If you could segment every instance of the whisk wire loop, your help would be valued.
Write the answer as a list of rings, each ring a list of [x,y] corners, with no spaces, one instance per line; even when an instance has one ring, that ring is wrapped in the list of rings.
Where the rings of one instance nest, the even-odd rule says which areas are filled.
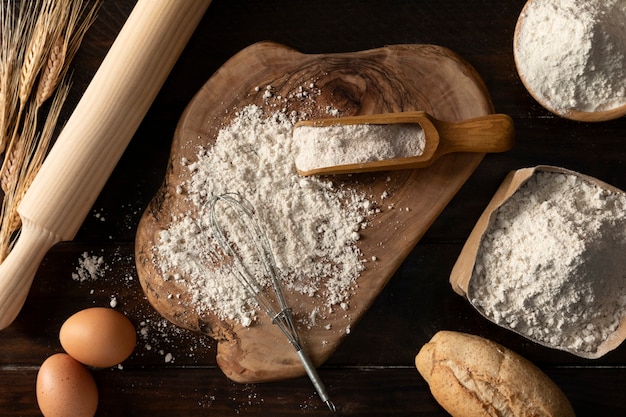
[[[217,216],[217,203],[222,202],[227,204],[229,208],[235,210],[235,216],[246,235],[246,241],[253,244],[257,256],[269,280],[273,281],[277,270],[272,253],[262,245],[268,245],[267,238],[261,231],[260,227],[253,216],[253,210],[247,201],[238,199],[238,193],[220,195],[209,200],[209,224],[216,242],[225,255],[232,258],[226,265],[237,280],[256,300],[262,309],[271,317],[277,314],[270,298],[264,293],[262,285],[257,280],[250,264],[245,261],[241,250],[233,241],[229,239]],[[277,301],[281,309],[286,307],[286,302],[283,306],[284,297],[278,297]]]
[[[251,203],[238,193],[228,193],[212,197],[208,203],[208,218],[214,239],[225,255],[229,256],[233,261],[225,263],[239,283],[252,295],[274,324],[278,326],[289,342],[295,349],[309,377],[323,402],[334,412],[336,410],[334,404],[330,401],[325,388],[312,363],[302,346],[294,323],[292,310],[288,305],[281,287],[278,270],[268,237],[263,231],[257,219],[256,212]],[[259,268],[254,268],[248,255],[243,254],[242,242],[236,242],[228,236],[217,214],[219,203],[225,203],[227,210],[231,210],[234,217],[228,219],[235,224],[231,227],[240,227],[245,235],[245,243],[251,246],[254,253],[253,257],[261,267],[274,293],[275,303],[263,292],[263,286],[254,275]]]

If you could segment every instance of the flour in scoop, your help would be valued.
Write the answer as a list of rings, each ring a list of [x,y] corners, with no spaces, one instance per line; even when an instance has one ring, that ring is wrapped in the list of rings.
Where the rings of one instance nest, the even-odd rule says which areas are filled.
[[[260,224],[267,235],[279,269],[284,288],[309,297],[319,297],[321,308],[331,309],[348,305],[351,290],[364,267],[364,262],[356,243],[360,237],[360,231],[367,226],[367,216],[374,212],[374,206],[366,197],[348,188],[337,187],[332,181],[316,178],[302,178],[296,171],[294,161],[297,148],[292,141],[293,118],[280,111],[266,113],[263,108],[252,105],[240,110],[232,121],[220,130],[213,147],[199,149],[195,161],[182,161],[191,178],[178,191],[194,209],[190,215],[180,215],[160,234],[155,253],[164,277],[184,283],[199,311],[209,311],[221,318],[235,320],[246,326],[251,324],[256,316],[253,299],[237,281],[225,266],[216,266],[209,256],[215,245],[205,219],[199,218],[195,213],[206,213],[204,207],[211,196],[232,192],[241,193],[256,209]],[[231,240],[242,239],[238,236],[230,236]]]
[[[553,347],[571,351],[593,353],[608,336],[615,331],[626,308],[626,195],[604,189],[576,175],[550,172],[537,172],[497,210],[495,219],[485,233],[480,245],[469,289],[470,301],[489,318],[532,339]]]
[[[354,164],[398,158],[402,158],[422,155],[425,147],[425,135],[423,129],[417,124],[391,124],[387,125],[367,124],[348,125],[339,124],[327,126],[298,126],[293,131],[294,141],[300,146],[300,151],[296,158],[296,167],[302,171],[308,171],[320,168],[350,164]]]
[[[607,110],[626,104],[626,0],[534,0],[526,5],[525,13],[521,15],[514,52],[519,72],[531,92],[550,107],[560,112],[569,110],[588,111],[598,111]]]

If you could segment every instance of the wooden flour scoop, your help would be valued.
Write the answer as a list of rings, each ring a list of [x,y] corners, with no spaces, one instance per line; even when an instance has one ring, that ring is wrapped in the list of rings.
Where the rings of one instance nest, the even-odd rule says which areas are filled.
[[[137,4],[56,142],[18,209],[22,222],[21,233],[15,246],[0,266],[0,328],[5,328],[11,324],[23,306],[36,271],[48,250],[56,243],[73,239],[107,180],[210,3],[210,0],[140,0]]]
[[[455,292],[467,298],[479,313],[489,320],[496,322],[484,314],[480,307],[471,302],[474,298],[473,289],[470,283],[475,273],[475,266],[481,243],[490,226],[495,220],[498,209],[525,183],[537,172],[552,172],[578,176],[588,182],[615,193],[624,194],[624,192],[595,178],[562,168],[551,166],[538,166],[530,168],[526,168],[513,171],[506,177],[479,219],[464,246],[451,272],[450,282]],[[566,351],[577,356],[589,359],[596,359],[617,348],[626,338],[626,321],[623,317],[619,325],[608,338],[599,344],[595,353],[557,347],[518,332],[514,329],[503,325],[502,326],[523,336],[535,342],[553,349],[558,349]]]
[[[311,156],[315,157],[315,163],[303,165],[300,161],[304,160],[302,153],[296,157],[296,167],[299,174],[304,176],[342,174],[391,170],[422,168],[429,166],[445,154],[456,152],[473,152],[482,153],[505,152],[512,148],[514,140],[514,128],[512,118],[503,114],[491,114],[454,123],[439,120],[422,111],[409,111],[407,112],[355,116],[301,121],[294,126],[294,142],[305,142],[306,135],[299,135],[307,128],[312,128],[318,132],[315,141],[320,142]],[[339,146],[333,146],[330,136],[349,135],[349,130],[345,134],[335,128],[341,126],[357,126],[359,125],[404,125],[408,135],[418,136],[423,140],[423,148],[419,153],[406,155],[402,151],[398,152],[392,151],[393,157],[388,159],[368,158],[359,160],[349,154],[353,151],[349,146],[340,151]],[[353,138],[355,148],[364,142],[382,141],[378,138],[368,138],[369,134],[363,134],[364,138]],[[310,154],[310,146],[301,146],[301,152]],[[337,151],[347,154],[336,158]],[[399,138],[390,138],[387,142],[396,140]],[[383,143],[381,146],[389,146],[389,143]],[[331,161],[342,160],[340,164]]]

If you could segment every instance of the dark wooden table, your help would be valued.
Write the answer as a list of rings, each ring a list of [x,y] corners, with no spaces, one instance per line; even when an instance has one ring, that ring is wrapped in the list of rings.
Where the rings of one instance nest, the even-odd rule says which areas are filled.
[[[525,90],[516,73],[512,52],[513,29],[525,1],[477,0],[363,0],[359,1],[247,0],[214,0],[198,29],[74,240],[55,245],[42,262],[25,306],[14,324],[0,332],[0,416],[40,416],[35,397],[35,379],[39,366],[46,357],[61,350],[57,335],[62,322],[75,311],[92,306],[109,306],[112,299],[132,319],[141,335],[135,352],[121,367],[94,372],[100,394],[99,416],[230,416],[329,415],[307,378],[260,384],[237,384],[227,379],[216,365],[214,341],[165,324],[145,300],[136,275],[134,260],[134,238],[139,217],[163,179],[174,129],[183,110],[197,90],[229,57],[255,42],[271,39],[306,53],[358,51],[392,44],[423,43],[443,45],[460,54],[477,69],[490,91],[497,112],[510,114],[516,122],[517,142],[515,149],[505,154],[488,155],[409,256],[348,338],[319,370],[341,415],[368,416],[447,416],[432,397],[427,386],[414,367],[414,357],[422,345],[439,329],[459,330],[484,336],[508,346],[539,365],[566,392],[579,416],[622,416],[626,414],[626,347],[622,347],[598,360],[586,360],[536,345],[481,318],[465,300],[453,292],[448,282],[450,271],[475,222],[508,171],[538,164],[551,164],[583,172],[625,189],[626,119],[602,123],[579,123],[557,118],[538,105]],[[74,63],[74,85],[64,117],[68,117],[134,5],[132,0],[106,0]],[[83,254],[102,257],[107,270],[102,278],[81,283],[71,279]]]

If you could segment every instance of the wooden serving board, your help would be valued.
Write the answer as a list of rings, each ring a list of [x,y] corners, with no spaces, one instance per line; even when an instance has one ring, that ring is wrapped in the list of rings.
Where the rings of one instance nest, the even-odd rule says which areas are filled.
[[[327,106],[338,110],[341,116],[415,110],[423,110],[442,120],[456,121],[492,113],[493,106],[482,80],[470,65],[450,50],[433,45],[399,45],[352,53],[307,55],[275,43],[263,42],[248,47],[230,59],[208,80],[189,105],[181,118],[173,141],[170,160],[165,180],[142,217],[136,236],[136,255],[139,278],[148,299],[159,313],[179,326],[207,334],[217,340],[217,361],[224,373],[233,380],[246,383],[283,379],[303,375],[304,371],[294,350],[277,327],[260,313],[260,320],[250,327],[219,319],[212,313],[198,314],[179,282],[162,278],[152,253],[160,231],[167,228],[172,217],[193,210],[175,190],[188,179],[188,170],[180,165],[182,157],[194,162],[199,145],[211,147],[219,131],[233,116],[235,110],[253,103],[271,111],[274,106],[287,111],[305,112],[310,118],[328,117]],[[334,182],[378,198],[385,190],[389,197],[381,201],[381,212],[370,219],[370,226],[362,232],[358,245],[365,259],[377,258],[375,262],[368,262],[358,281],[347,310],[340,309],[318,320],[316,326],[299,328],[300,335],[314,363],[319,365],[329,357],[353,328],[412,249],[483,158],[484,154],[452,154],[443,157],[426,169],[335,177]],[[286,291],[286,296],[296,318],[305,317],[319,304],[319,300]],[[286,100],[299,86],[310,86],[317,91],[306,100]],[[274,103],[263,97],[267,85],[272,85]],[[167,295],[180,293],[182,297],[172,299]]]

